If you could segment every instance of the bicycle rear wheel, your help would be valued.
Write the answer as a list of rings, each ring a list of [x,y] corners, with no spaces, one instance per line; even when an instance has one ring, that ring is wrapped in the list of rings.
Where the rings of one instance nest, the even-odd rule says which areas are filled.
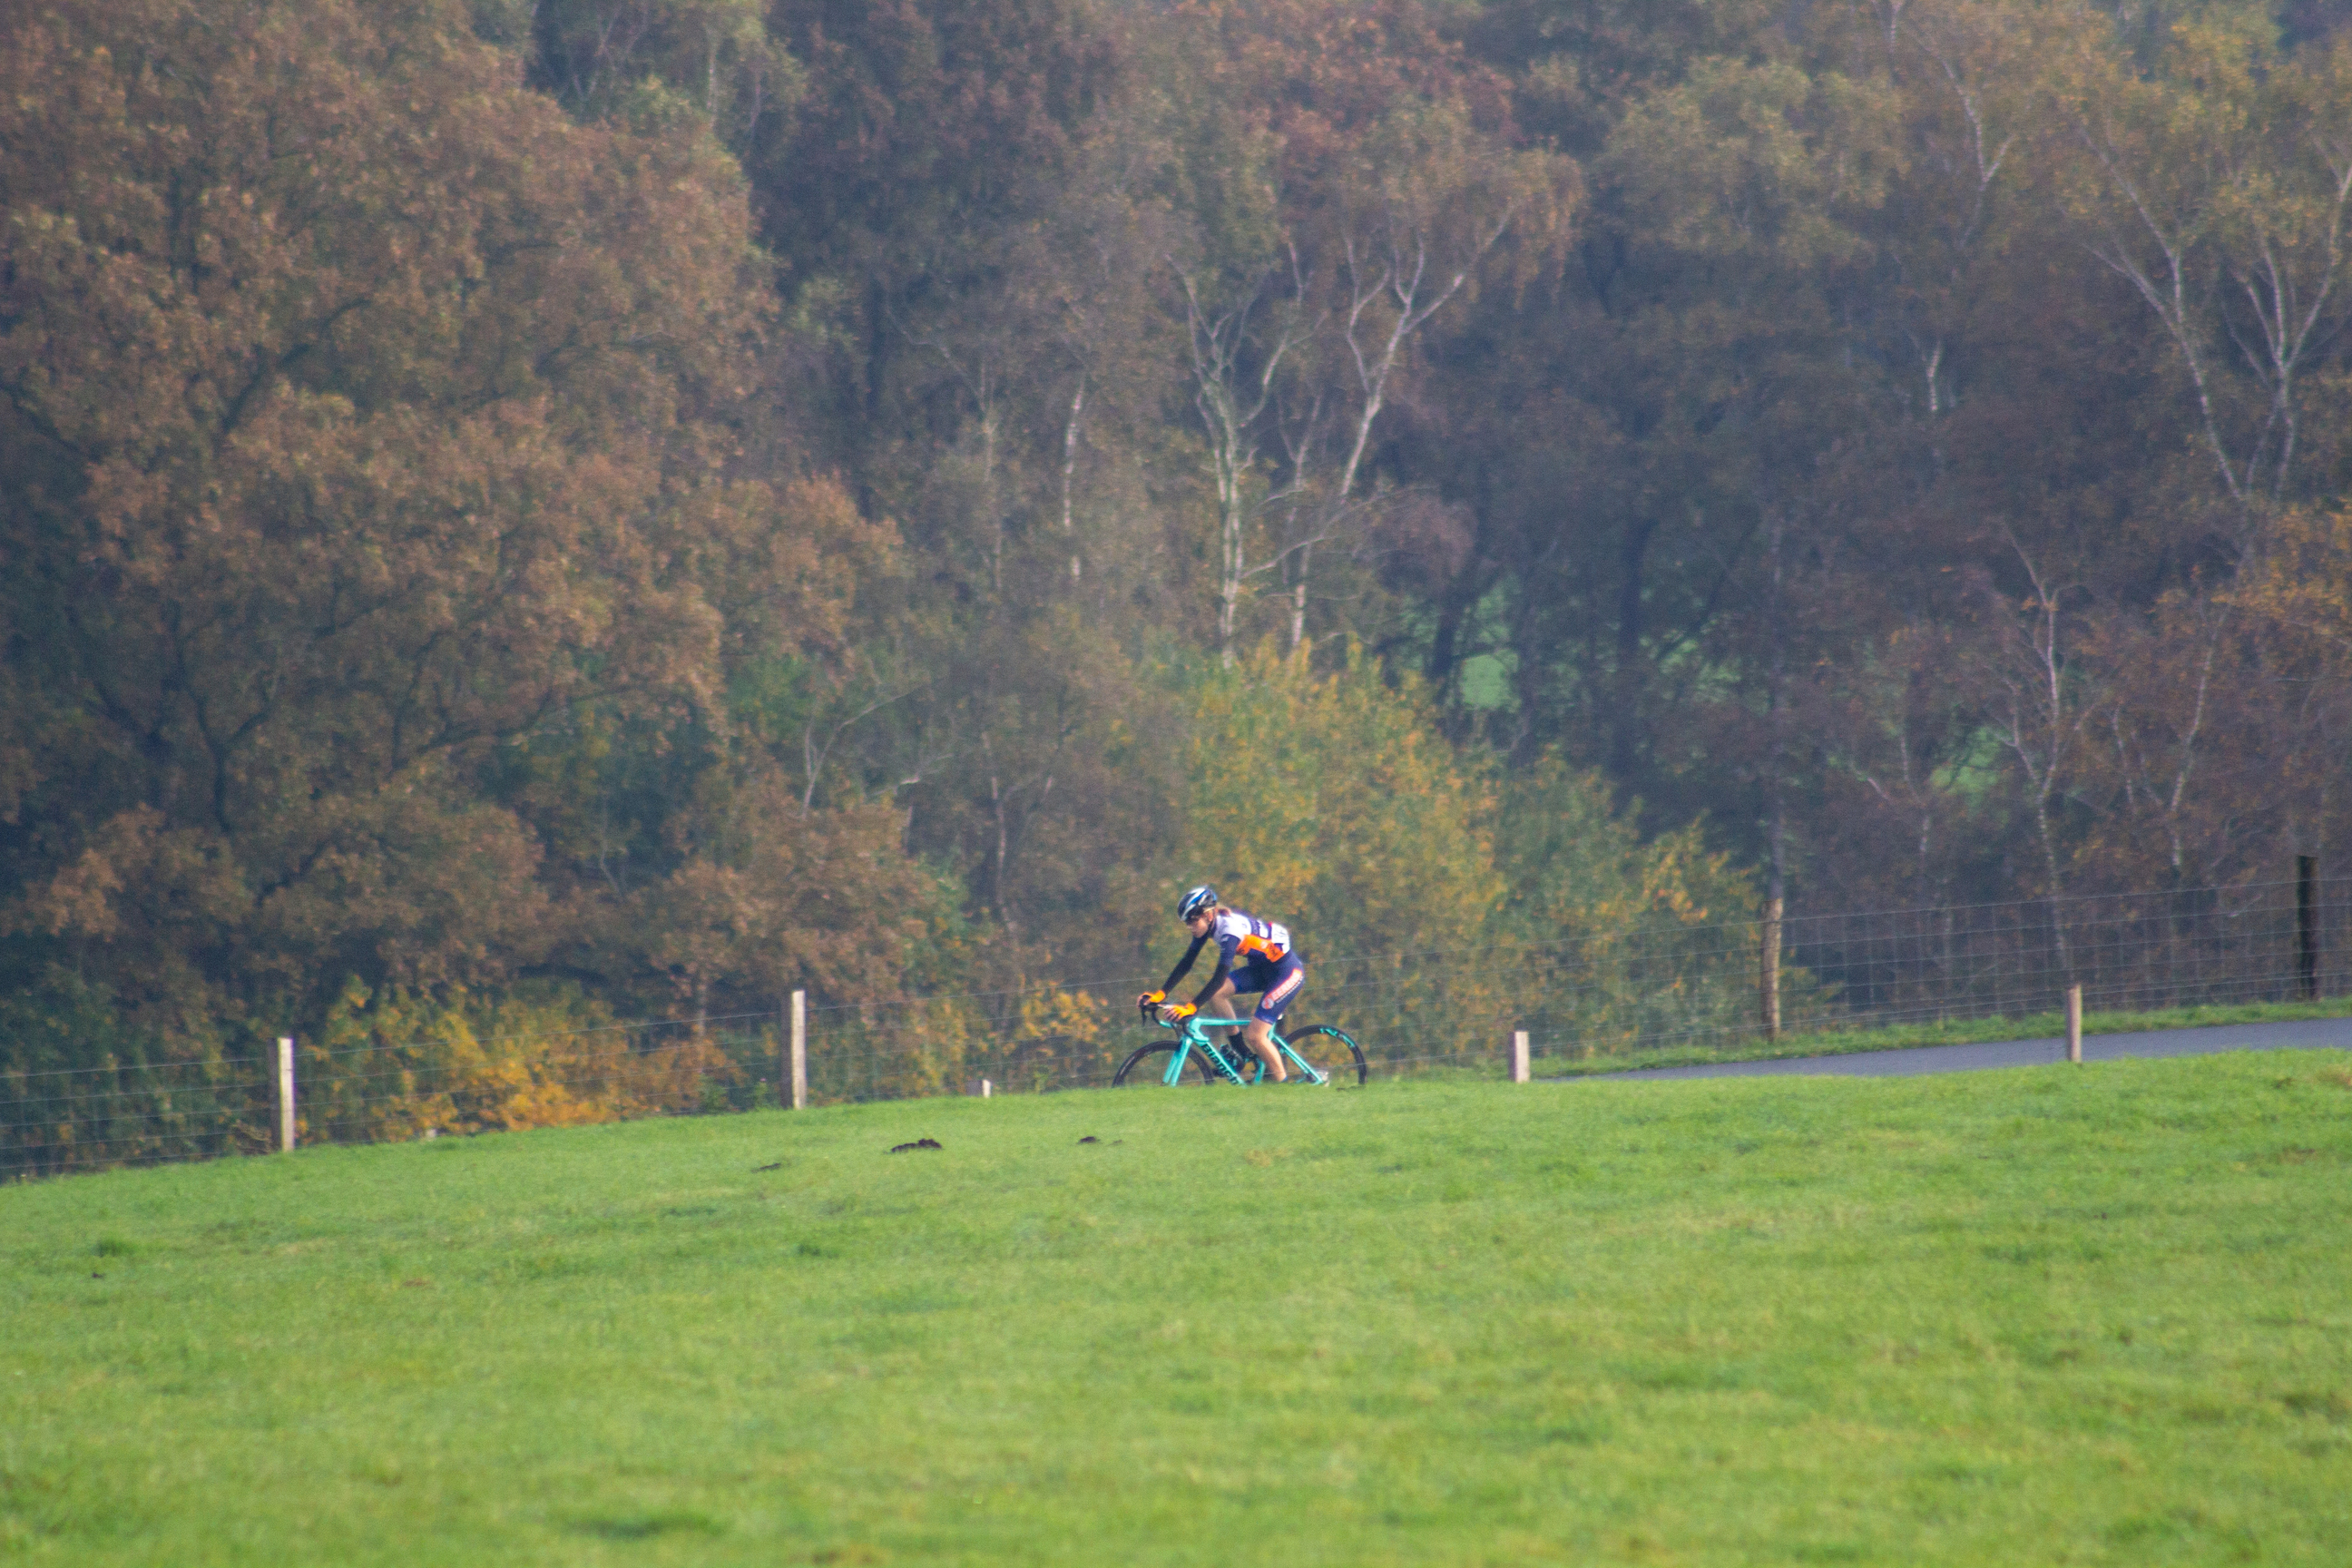
[[[1113,1087],[1120,1088],[1159,1087],[1163,1084],[1171,1057],[1178,1047],[1174,1042],[1158,1042],[1143,1046],[1129,1056],[1116,1072]],[[1202,1053],[1195,1049],[1191,1054],[1187,1064],[1188,1069],[1204,1086],[1213,1081],[1211,1067]]]
[[[1291,1050],[1337,1085],[1362,1086],[1368,1078],[1368,1068],[1362,1050],[1348,1034],[1333,1026],[1316,1026],[1287,1040]]]

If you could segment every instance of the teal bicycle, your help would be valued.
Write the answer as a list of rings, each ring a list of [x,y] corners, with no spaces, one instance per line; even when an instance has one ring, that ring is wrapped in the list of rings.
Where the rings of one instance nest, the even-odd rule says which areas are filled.
[[[1176,1039],[1150,1042],[1129,1056],[1115,1074],[1114,1087],[1174,1086],[1182,1081],[1188,1063],[1204,1086],[1221,1082],[1250,1087],[1265,1077],[1265,1064],[1236,1039],[1223,1047],[1206,1033],[1209,1028],[1244,1027],[1249,1020],[1202,1016],[1190,1012],[1171,1016],[1172,1009],[1155,1007],[1145,1010],[1146,1020],[1175,1031]],[[1369,1069],[1359,1044],[1341,1028],[1319,1024],[1289,1039],[1276,1032],[1270,1039],[1298,1077],[1314,1085],[1343,1084],[1351,1077],[1356,1087],[1365,1084]]]

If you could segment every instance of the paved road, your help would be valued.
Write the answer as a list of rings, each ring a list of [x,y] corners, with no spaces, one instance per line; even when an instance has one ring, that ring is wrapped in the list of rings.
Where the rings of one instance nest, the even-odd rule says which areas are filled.
[[[1916,1047],[1882,1051],[1635,1070],[1588,1076],[1615,1079],[1703,1078],[1787,1074],[1884,1076],[1963,1071],[2052,1063],[2064,1059],[2063,1038]],[[2241,1049],[2352,1048],[2352,1017],[2084,1036],[2084,1061],[2198,1055]]]

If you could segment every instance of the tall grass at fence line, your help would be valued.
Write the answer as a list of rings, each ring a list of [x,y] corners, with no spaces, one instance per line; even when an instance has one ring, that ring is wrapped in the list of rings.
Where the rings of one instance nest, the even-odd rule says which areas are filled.
[[[773,1103],[778,1031],[769,1017],[624,1022],[572,986],[524,986],[496,996],[372,994],[353,982],[330,1008],[318,1033],[300,1037],[295,1051],[299,1142],[358,1143],[754,1108]],[[267,1151],[277,1145],[275,1042],[266,1034],[240,1041],[242,1055],[216,1044],[174,1055],[163,1039],[122,1030],[100,1009],[50,1022],[52,1031],[117,1029],[122,1053],[94,1068],[48,1065],[70,1058],[67,1039],[47,1053],[26,1050],[0,1077],[0,1174],[27,1175]]]
[[[1002,1092],[1034,1092],[1106,1085],[1134,1042],[1127,1037],[1133,991],[1118,986],[1069,986],[1046,982],[1029,988],[814,1008],[809,1019],[809,1090],[813,1104],[963,1092],[982,1078]]]
[[[73,1171],[262,1152],[270,1146],[268,1079],[262,1061],[209,1052],[183,1058],[135,1056],[128,1059],[110,1057],[99,1066],[47,1074],[37,1068],[0,1070],[0,1176],[58,1174]]]
[[[219,1156],[268,1146],[268,1083],[256,1040],[221,1029],[170,1035],[127,1022],[104,991],[66,973],[50,973],[0,999],[0,1174],[48,1174],[104,1166]]]

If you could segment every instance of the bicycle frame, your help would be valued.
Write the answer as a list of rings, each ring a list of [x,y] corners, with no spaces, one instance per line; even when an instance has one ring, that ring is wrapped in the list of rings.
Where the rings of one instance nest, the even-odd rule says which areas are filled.
[[[1162,1083],[1172,1087],[1180,1081],[1190,1053],[1197,1047],[1223,1078],[1236,1085],[1250,1086],[1265,1079],[1265,1062],[1237,1045],[1235,1048],[1246,1060],[1238,1064],[1204,1032],[1211,1027],[1245,1027],[1251,1020],[1189,1015],[1176,1024],[1161,1024],[1178,1032],[1181,1043],[1162,1078]],[[1277,1032],[1269,1031],[1269,1039],[1297,1071],[1304,1073],[1312,1084],[1328,1084],[1328,1075],[1319,1071],[1293,1050],[1286,1038]]]

